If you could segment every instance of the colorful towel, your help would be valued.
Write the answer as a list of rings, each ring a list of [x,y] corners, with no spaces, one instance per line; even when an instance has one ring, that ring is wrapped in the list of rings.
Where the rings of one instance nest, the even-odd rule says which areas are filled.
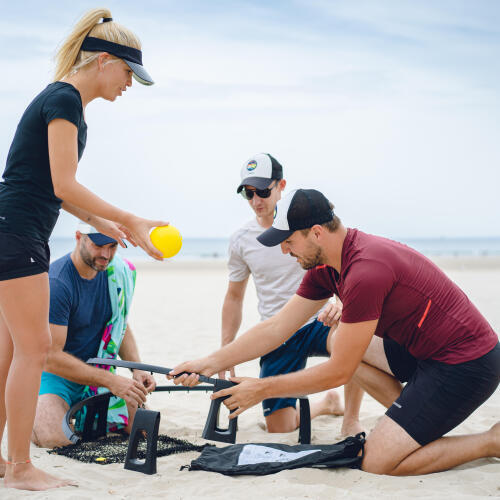
[[[116,359],[127,327],[127,318],[133,296],[136,278],[136,271],[134,265],[116,254],[107,269],[109,291],[112,311],[112,315],[104,330],[97,357],[109,359]],[[120,397],[111,396],[108,411],[108,431],[116,431],[128,426],[128,414],[125,401]],[[82,399],[110,391],[106,388],[87,386],[84,390]],[[86,409],[84,408],[77,414],[75,429],[81,433],[85,419]],[[98,367],[115,373],[116,368],[108,366],[100,366]]]

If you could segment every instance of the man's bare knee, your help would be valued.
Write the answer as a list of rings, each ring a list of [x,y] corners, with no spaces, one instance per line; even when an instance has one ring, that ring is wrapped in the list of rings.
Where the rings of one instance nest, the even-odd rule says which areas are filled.
[[[31,438],[34,444],[40,447],[47,448],[53,448],[57,446],[64,446],[72,443],[66,437],[62,429],[62,423],[65,413],[69,409],[69,405],[60,397],[54,394],[42,394],[38,399],[35,419]]]
[[[297,412],[296,408],[288,407],[277,410],[267,417],[266,418],[266,425],[268,433],[285,433],[292,432],[298,428]]]
[[[35,423],[31,436],[31,441],[37,446],[43,448],[53,448],[67,445],[72,444],[65,436],[62,430],[62,425],[60,431],[53,432],[50,428],[45,428],[42,422]]]
[[[378,454],[372,453],[365,448],[364,455],[361,466],[361,470],[369,473],[381,475],[388,475],[392,471],[393,467],[387,463],[380,460],[380,456]]]
[[[271,421],[267,417],[266,422],[267,432],[272,433],[287,433],[295,431],[297,429],[297,425],[295,421],[294,422],[282,421]]]
[[[365,445],[364,455],[361,467],[363,471],[375,474],[392,475],[400,463],[420,446],[408,433],[388,416],[383,416],[379,421],[374,429],[368,436]]]
[[[65,436],[45,436],[41,438],[36,436],[37,441],[33,441],[38,447],[43,448],[54,449],[52,448],[60,447],[72,444],[72,442],[68,440]]]
[[[266,422],[267,432],[270,433],[287,433],[295,431],[297,429],[297,425],[277,424],[272,423],[270,424]]]

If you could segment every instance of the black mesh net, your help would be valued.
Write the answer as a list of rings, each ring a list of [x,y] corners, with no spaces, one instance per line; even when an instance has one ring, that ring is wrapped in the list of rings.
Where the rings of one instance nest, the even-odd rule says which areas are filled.
[[[65,456],[82,462],[99,464],[124,463],[127,453],[129,439],[129,435],[116,435],[107,437],[94,441],[82,442],[61,447],[48,451],[48,453]],[[157,445],[157,457],[165,456],[178,453],[194,451],[200,452],[208,445],[195,445],[187,441],[175,438],[165,435],[159,435]],[[145,459],[146,455],[146,438],[140,440],[137,451],[137,459]]]

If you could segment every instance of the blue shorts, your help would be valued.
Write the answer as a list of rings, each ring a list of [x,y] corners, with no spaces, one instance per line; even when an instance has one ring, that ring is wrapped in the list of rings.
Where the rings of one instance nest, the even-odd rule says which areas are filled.
[[[308,357],[318,356],[329,357],[327,346],[327,339],[331,328],[316,320],[301,328],[290,338],[278,348],[262,357],[260,360],[260,378],[285,374],[298,371],[305,368]],[[274,398],[263,400],[262,404],[265,418],[277,410],[288,407],[296,408],[296,398]]]
[[[83,393],[85,386],[68,380],[54,374],[44,371],[42,374],[39,395],[48,394],[54,394],[62,398],[70,407],[83,399]]]

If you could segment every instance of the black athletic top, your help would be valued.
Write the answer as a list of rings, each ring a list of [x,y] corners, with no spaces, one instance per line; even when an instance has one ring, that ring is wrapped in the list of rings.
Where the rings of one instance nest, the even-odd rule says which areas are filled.
[[[0,183],[0,232],[13,233],[47,241],[57,220],[62,200],[55,195],[51,176],[48,149],[48,125],[52,120],[60,118],[69,121],[78,127],[78,160],[80,160],[86,144],[87,126],[84,120],[81,96],[76,88],[66,82],[55,82],[50,84],[33,100],[24,113],[20,121],[10,148],[3,177],[4,181]]]

